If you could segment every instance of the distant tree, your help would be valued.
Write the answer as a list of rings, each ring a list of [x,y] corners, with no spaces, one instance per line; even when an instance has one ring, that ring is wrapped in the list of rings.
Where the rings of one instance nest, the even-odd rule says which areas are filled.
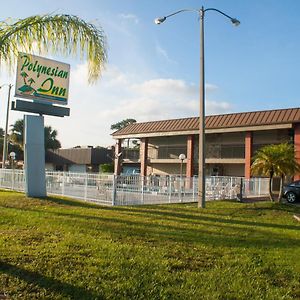
[[[9,138],[13,143],[19,145],[23,150],[23,144],[24,136],[23,132],[24,128],[24,123],[22,119],[18,119],[12,126],[11,124],[11,133]]]
[[[8,153],[12,152],[12,151],[16,153],[17,160],[22,160],[23,158],[23,152],[20,146],[17,144],[12,143],[9,139],[8,141],[8,146],[7,144],[8,149]],[[4,136],[5,132],[1,127],[0,130],[0,156],[2,157],[3,152]]]
[[[111,125],[111,130],[119,130],[126,127],[131,124],[136,123],[136,120],[135,119],[127,118],[129,119],[125,119],[121,121]]]
[[[264,147],[257,151],[253,159],[251,167],[252,174],[257,175],[269,176],[269,192],[270,200],[274,202],[274,197],[272,191],[272,184],[274,176],[280,176],[280,189],[278,198],[278,202],[280,202],[282,198],[284,180],[286,176],[291,176],[300,171],[300,166],[295,157],[294,146],[289,143],[281,143],[283,144],[269,145]]]
[[[130,118],[126,119],[125,119],[121,121],[111,125],[111,130],[119,130],[128,126],[128,125],[138,122],[134,119]],[[129,148],[129,145],[130,139],[127,139],[127,148]]]
[[[13,143],[19,145],[23,150],[24,138],[24,122],[21,118],[12,125],[10,139]],[[44,130],[45,142],[45,150],[53,150],[58,149],[61,147],[61,143],[56,139],[57,135],[57,130],[53,130],[51,126],[45,126]]]
[[[100,172],[103,173],[113,173],[114,171],[114,165],[111,163],[107,163],[105,164],[101,164],[100,167]]]

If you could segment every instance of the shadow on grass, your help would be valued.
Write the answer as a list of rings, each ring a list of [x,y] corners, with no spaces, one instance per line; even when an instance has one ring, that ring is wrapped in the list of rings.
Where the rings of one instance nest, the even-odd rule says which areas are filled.
[[[116,216],[90,215],[78,214],[74,212],[50,211],[43,211],[43,213],[53,215],[58,217],[57,222],[67,230],[74,230],[74,234],[78,228],[82,234],[96,236],[98,231],[107,234],[118,241],[122,241],[127,242],[132,239],[147,243],[150,241],[154,243],[176,242],[185,243],[202,243],[208,245],[222,247],[230,247],[232,246],[245,248],[258,247],[272,248],[276,247],[281,248],[300,247],[300,240],[281,233],[280,231],[275,232],[260,227],[259,223],[251,222],[245,222],[237,220],[229,220],[221,218],[214,218],[200,215],[199,217],[183,215],[185,218],[178,219],[178,213],[175,219],[172,213],[171,216],[150,214],[148,210],[146,214],[137,214],[130,216],[128,211],[128,215]],[[299,230],[299,226],[291,226],[285,229]],[[27,210],[30,211],[41,211],[35,210]],[[239,225],[247,225],[242,227]]]
[[[6,262],[0,260],[0,273],[4,273],[11,276],[15,277],[26,282],[31,285],[37,285],[41,288],[47,289],[47,290],[72,299],[102,299],[98,297],[100,296],[92,293],[88,291],[83,288],[72,285],[43,275],[39,273],[26,270],[19,267]]]
[[[203,214],[199,214],[195,215],[182,212],[182,213],[173,211],[173,208],[167,210],[165,209],[161,210],[162,206],[158,209],[154,207],[150,209],[148,208],[146,209],[138,207],[140,208],[134,208],[132,212],[130,209],[125,209],[128,214],[137,215],[146,217],[148,215],[154,215],[158,216],[163,220],[164,217],[174,218],[174,220],[179,221],[176,219],[182,219],[192,221],[196,221],[200,220],[204,221],[221,223],[228,224],[238,225],[266,227],[277,229],[283,229],[298,230],[300,229],[298,225],[291,225],[279,224],[263,222],[255,222],[243,220],[239,220],[231,218],[227,219],[225,214],[220,217],[214,217],[207,215]],[[103,208],[106,209],[113,209],[119,211],[124,211],[124,208],[120,207],[113,208]],[[288,208],[281,208],[277,210],[282,210],[288,212],[293,212],[295,211]],[[257,210],[257,208],[244,208],[246,210]],[[268,210],[268,208],[258,208],[260,210]],[[238,215],[235,217],[239,217]]]
[[[92,222],[94,222],[92,227],[118,238],[125,239],[131,238],[141,239],[145,237],[159,241],[189,242],[196,243],[201,242],[216,246],[229,246],[234,245],[238,247],[254,247],[258,246],[287,248],[296,246],[300,246],[300,241],[280,231],[281,230],[299,230],[299,225],[294,225],[264,222],[258,216],[256,221],[241,220],[242,214],[233,217],[229,214],[221,216],[210,215],[195,208],[193,215],[190,211],[185,211],[185,206],[182,204],[182,212],[172,209],[175,207],[166,205],[135,207],[105,207],[73,200],[50,197],[46,201],[51,201],[56,203],[68,206],[87,208],[97,208],[90,214],[85,211],[68,211],[68,207],[58,211],[43,210],[43,214],[51,214],[59,217],[59,222],[71,228],[79,228],[87,234],[95,234],[95,231],[88,231]],[[251,209],[264,211],[270,209],[277,210],[277,206],[273,207],[258,207],[248,206],[244,207],[236,204],[237,210],[251,210]],[[36,211],[40,213],[42,210],[26,208],[20,208],[29,212]],[[105,216],[105,210],[115,214],[113,215]],[[286,210],[285,206],[279,205],[279,209]],[[178,204],[175,208],[181,208]]]
[[[74,207],[91,208],[102,208],[104,207],[98,204],[94,204],[90,202],[86,202],[79,200],[75,200],[66,198],[62,198],[54,197],[51,196],[44,199],[49,202],[51,202],[57,204],[70,206]]]

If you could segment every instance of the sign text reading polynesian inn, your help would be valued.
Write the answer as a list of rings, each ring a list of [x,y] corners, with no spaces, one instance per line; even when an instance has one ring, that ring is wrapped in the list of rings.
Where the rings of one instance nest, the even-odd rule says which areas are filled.
[[[15,96],[41,101],[49,102],[53,102],[65,105],[67,104],[69,87],[70,65],[41,57],[23,53],[19,53],[17,68],[17,74]]]

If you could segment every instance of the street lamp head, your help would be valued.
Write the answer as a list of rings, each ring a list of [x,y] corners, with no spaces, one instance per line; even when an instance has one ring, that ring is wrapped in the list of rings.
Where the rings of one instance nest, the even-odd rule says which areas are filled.
[[[179,157],[179,158],[182,162],[186,157],[185,154],[180,154]]]
[[[235,18],[231,18],[231,21],[234,26],[239,26],[240,25],[240,21],[239,20]]]
[[[9,155],[13,161],[14,159],[15,161],[16,155],[16,153],[14,152],[10,152]]]
[[[158,25],[162,23],[166,20],[166,17],[158,17],[160,18],[156,18],[154,21],[155,24]]]

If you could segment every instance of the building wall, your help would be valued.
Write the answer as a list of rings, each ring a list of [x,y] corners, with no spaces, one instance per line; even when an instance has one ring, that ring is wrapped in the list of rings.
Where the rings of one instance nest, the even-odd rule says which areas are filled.
[[[232,132],[228,133],[214,133],[206,134],[206,157],[210,162],[206,167],[206,175],[235,176],[245,176],[245,166],[242,162],[245,158],[245,148],[246,132]],[[174,174],[180,174],[180,162],[177,157],[182,153],[187,155],[187,147],[188,135],[179,135],[181,136],[148,137],[148,147],[147,172],[148,175],[153,174],[163,175]],[[265,145],[270,144],[276,144],[284,142],[291,141],[293,137],[293,133],[291,129],[276,129],[272,130],[256,131],[247,132],[251,134],[252,156],[256,150]],[[193,161],[191,174],[197,175],[198,171],[198,152],[199,140],[198,135],[194,135]],[[183,174],[186,174],[186,162],[183,163]],[[246,161],[250,166],[250,157]],[[135,163],[139,162],[136,159]]]
[[[147,174],[150,175],[176,175],[174,174],[179,175],[180,173],[180,163],[176,164],[177,163],[158,163],[156,164],[151,164],[151,165],[147,167]],[[183,175],[187,174],[186,173],[186,164],[183,164]]]
[[[86,167],[87,169],[86,165],[72,164],[68,166],[68,170],[69,172],[80,173],[85,173],[86,171]]]
[[[243,177],[244,175],[245,170],[245,166],[242,164],[224,164],[223,167],[223,176],[239,176]]]
[[[244,164],[227,163],[225,164],[218,163],[212,164],[214,163],[209,163],[207,164],[206,165],[206,176],[244,176],[245,168]]]
[[[45,170],[48,171],[54,171],[55,169],[54,165],[51,163],[45,163]]]

